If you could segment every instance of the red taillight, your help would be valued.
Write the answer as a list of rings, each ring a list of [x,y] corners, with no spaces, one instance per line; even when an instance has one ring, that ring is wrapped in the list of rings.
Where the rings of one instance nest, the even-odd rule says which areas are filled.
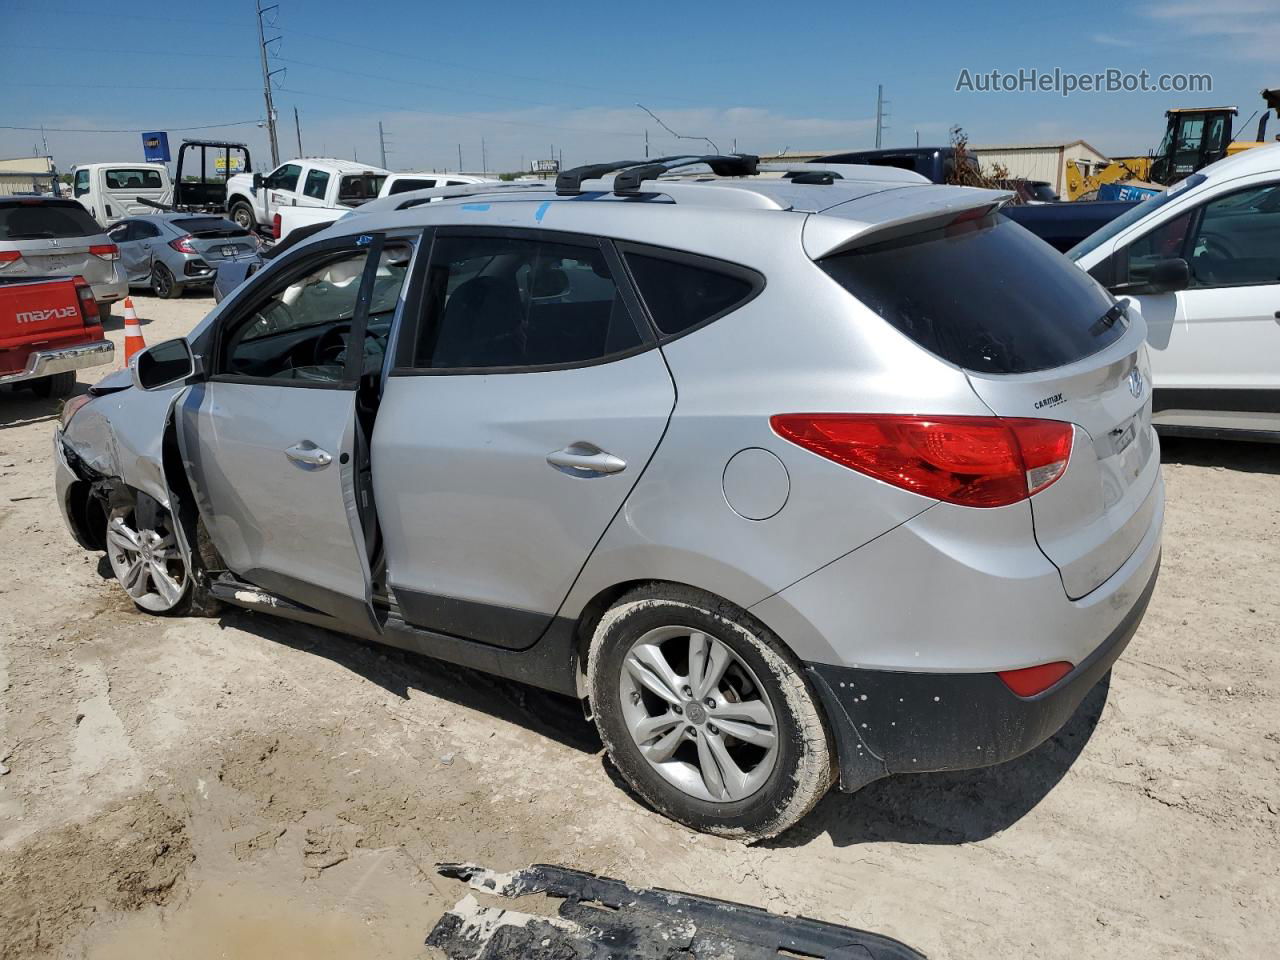
[[[89,249],[89,253],[109,261],[113,261],[119,259],[119,250],[117,245],[113,243],[112,244],[92,245]]]
[[[1062,421],[990,417],[878,415],[874,414],[788,414],[771,417],[771,426],[781,437],[844,466],[927,497],[972,507],[998,507],[1018,502],[1048,487],[1064,473],[1072,449],[1073,427]]]
[[[1021,697],[1030,697],[1043,692],[1051,687],[1073,670],[1072,663],[1060,661],[1021,669],[998,672],[998,676],[1012,692]]]
[[[100,323],[100,311],[91,287],[83,277],[78,276],[73,279],[79,301],[83,321],[86,326],[96,325]]]
[[[195,255],[199,252],[192,246],[191,240],[193,239],[191,235],[186,235],[170,241],[169,245],[178,252],[185,254]]]
[[[278,240],[280,239],[282,230],[282,221],[281,214],[277,213],[273,216],[272,227],[272,233],[273,239]]]
[[[19,251],[0,251],[0,267],[2,267],[19,260],[23,257]]]

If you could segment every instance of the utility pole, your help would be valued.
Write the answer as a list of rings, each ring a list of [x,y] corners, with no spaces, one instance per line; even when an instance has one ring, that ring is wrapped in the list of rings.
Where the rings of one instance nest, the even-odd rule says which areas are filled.
[[[645,158],[648,159],[650,155],[649,152],[649,132],[647,127],[644,132],[645,148]]]
[[[387,165],[387,151],[384,131],[382,121],[378,121],[378,127],[379,143],[380,147],[381,165],[384,169],[390,169]]]
[[[888,103],[883,97],[883,84],[877,86],[876,116],[875,139],[875,148],[880,149],[882,145],[882,132],[889,126],[884,122],[890,115],[884,110]]]
[[[457,169],[459,173],[463,172],[462,159],[462,151],[460,142],[457,146],[458,154],[458,167]]]
[[[269,70],[267,50],[268,43],[277,41],[280,36],[274,37],[269,41],[265,38],[264,23],[264,14],[279,8],[277,3],[263,8],[261,0],[256,1],[258,38],[264,87],[264,97],[271,155],[273,168],[280,163],[276,124],[276,115],[271,92],[271,78],[273,71]]]
[[[295,120],[295,127],[297,139],[297,144],[298,156],[300,159],[303,155],[303,151],[300,130],[300,123],[298,110],[296,106],[293,109]]]
[[[482,164],[482,176],[487,176],[487,157],[485,141],[482,136],[481,142]]]

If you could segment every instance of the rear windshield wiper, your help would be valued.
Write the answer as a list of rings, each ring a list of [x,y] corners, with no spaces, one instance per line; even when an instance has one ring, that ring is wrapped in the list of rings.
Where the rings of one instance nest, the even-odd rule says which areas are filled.
[[[1107,311],[1090,327],[1088,332],[1092,336],[1100,336],[1115,325],[1118,321],[1126,315],[1126,307],[1124,303],[1117,302]]]

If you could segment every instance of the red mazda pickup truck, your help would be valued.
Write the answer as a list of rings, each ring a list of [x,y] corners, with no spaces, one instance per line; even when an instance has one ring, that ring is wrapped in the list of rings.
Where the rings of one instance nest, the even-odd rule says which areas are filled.
[[[105,337],[92,288],[81,276],[0,279],[0,385],[13,384],[26,386],[42,397],[69,395],[74,389],[77,369],[111,363],[115,345]]]

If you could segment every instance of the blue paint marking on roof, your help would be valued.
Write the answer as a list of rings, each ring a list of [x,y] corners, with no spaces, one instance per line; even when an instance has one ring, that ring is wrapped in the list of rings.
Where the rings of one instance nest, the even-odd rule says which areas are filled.
[[[540,223],[551,205],[551,201],[543,201],[538,207],[535,212],[535,220]]]
[[[469,204],[463,204],[461,208],[462,210],[482,212],[489,210],[491,205],[487,203],[473,203]]]

